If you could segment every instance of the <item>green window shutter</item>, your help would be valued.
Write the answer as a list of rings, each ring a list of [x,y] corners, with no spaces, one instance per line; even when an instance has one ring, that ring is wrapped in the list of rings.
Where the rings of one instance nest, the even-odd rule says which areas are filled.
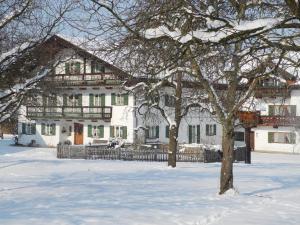
[[[209,136],[209,126],[210,125],[206,124],[206,136]]]
[[[291,105],[291,116],[296,116],[296,105]]]
[[[56,125],[54,122],[52,125],[51,123],[50,130],[50,134],[52,135],[56,135]]]
[[[41,134],[44,135],[45,135],[45,124],[43,122],[41,125]]]
[[[92,132],[92,125],[88,125],[88,137],[93,137]]]
[[[197,142],[199,145],[200,141],[200,125],[197,125]]]
[[[164,95],[165,99],[165,106],[168,106],[169,104],[169,96],[168,95]]]
[[[295,144],[296,142],[296,134],[295,133],[291,133],[290,136],[291,144]]]
[[[95,61],[91,61],[91,73],[95,73]]]
[[[105,94],[101,94],[101,106],[105,106]]]
[[[146,138],[149,138],[149,129],[151,128],[147,127],[146,126],[145,134]]]
[[[94,106],[94,95],[93,94],[89,94],[89,106],[92,107]]]
[[[274,143],[274,133],[272,132],[268,132],[268,143]]]
[[[81,65],[80,62],[77,62],[75,63],[76,73],[81,73],[80,69]]]
[[[65,93],[63,96],[63,106],[67,106],[67,95]]]
[[[70,64],[69,63],[65,63],[65,74],[70,74]]]
[[[189,143],[192,143],[192,127],[190,124],[188,127],[188,135]]]
[[[156,126],[156,138],[159,138],[159,126]]]
[[[57,106],[57,95],[55,95],[53,99],[53,106]]]
[[[123,137],[121,138],[126,139],[127,139],[127,126],[123,126],[122,128],[123,130],[122,134],[123,132]]]
[[[42,100],[43,106],[46,106],[47,104],[46,100],[46,96],[42,96]]]
[[[128,105],[128,94],[124,94],[123,96],[124,100],[124,105]]]
[[[115,105],[116,103],[116,97],[115,93],[112,93],[111,96],[111,105]]]
[[[216,124],[214,124],[213,127],[213,135],[216,135]]]
[[[36,124],[34,123],[35,124],[31,124],[31,134],[35,135],[36,133]]]
[[[79,94],[78,97],[78,102],[79,106],[82,106],[82,94]]]
[[[166,126],[166,138],[169,138],[170,126]]]
[[[22,134],[26,134],[26,123],[22,123]]]
[[[273,116],[274,114],[274,105],[269,105],[269,116]]]
[[[99,126],[98,127],[98,134],[99,138],[104,138],[104,127],[105,126],[101,125]]]
[[[111,138],[115,137],[114,130],[114,126],[110,126],[110,136]]]
[[[102,73],[105,73],[105,66],[103,65],[101,65],[100,70]]]

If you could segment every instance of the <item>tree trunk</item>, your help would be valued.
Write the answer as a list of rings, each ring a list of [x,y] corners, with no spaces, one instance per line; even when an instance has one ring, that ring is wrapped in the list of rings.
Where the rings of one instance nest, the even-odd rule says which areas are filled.
[[[170,128],[169,135],[169,142],[168,159],[168,166],[175,167],[176,167],[176,162],[177,144],[178,144],[177,137],[177,129],[174,125]]]
[[[223,154],[221,171],[220,184],[220,190],[219,194],[223,194],[228,190],[232,188],[233,188],[233,164],[234,156],[233,152],[234,148],[234,124],[233,120],[225,123],[223,127],[222,144]]]
[[[179,73],[176,76],[176,81],[177,83],[175,91],[175,118],[175,125],[170,124],[169,139],[169,145],[168,162],[168,166],[175,167],[176,167],[176,159],[178,140],[177,141],[178,136],[178,132],[180,124],[182,117],[181,113],[182,101],[182,75],[183,74]]]

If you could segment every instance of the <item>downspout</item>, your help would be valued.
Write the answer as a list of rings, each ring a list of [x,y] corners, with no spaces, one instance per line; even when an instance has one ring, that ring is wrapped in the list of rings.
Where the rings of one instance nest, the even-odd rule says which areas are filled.
[[[133,104],[134,112],[133,114],[134,118],[133,122],[134,120],[133,133],[133,144],[137,143],[136,142],[137,136],[137,131],[134,129],[137,128],[138,118],[137,119],[136,106],[136,97],[133,93]]]

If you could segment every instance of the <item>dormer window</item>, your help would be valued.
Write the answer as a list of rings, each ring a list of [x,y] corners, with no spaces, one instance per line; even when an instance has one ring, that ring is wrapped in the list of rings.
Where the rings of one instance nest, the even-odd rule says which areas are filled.
[[[91,67],[91,73],[105,73],[105,68],[103,64],[99,62],[93,61],[92,60]]]

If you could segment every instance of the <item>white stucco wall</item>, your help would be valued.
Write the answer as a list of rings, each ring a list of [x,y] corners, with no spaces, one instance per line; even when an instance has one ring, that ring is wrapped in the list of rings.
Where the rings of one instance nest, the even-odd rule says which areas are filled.
[[[295,153],[300,153],[300,136],[299,134],[300,130],[293,127],[280,127],[276,128],[270,127],[259,127],[252,129],[254,132],[255,143],[255,147],[254,150],[257,151],[265,151],[276,152]],[[268,132],[295,132],[296,134],[296,144],[292,144],[274,143],[268,143]]]
[[[25,145],[31,144],[32,140],[35,140],[36,144],[40,146],[46,147],[46,146],[50,147],[54,147],[60,142],[60,138],[61,128],[60,130],[61,125],[60,122],[51,120],[43,121],[38,121],[32,120],[31,123],[35,123],[36,125],[36,133],[37,134],[33,135],[22,134],[22,122],[26,122],[24,121],[20,121],[18,124],[18,131],[19,143]],[[41,123],[48,123],[50,124],[55,123],[56,125],[56,131],[55,135],[50,135],[52,136],[46,135],[42,135],[41,132]]]
[[[48,120],[40,120],[36,121],[36,131],[37,131],[36,135],[26,135],[22,134],[22,127],[21,123],[31,121],[25,117],[26,113],[26,107],[22,106],[20,110],[21,114],[23,114],[19,116],[19,129],[20,143],[25,145],[29,144],[31,140],[35,140],[38,145],[43,146],[56,146],[59,142],[63,143],[67,140],[71,141],[72,145],[74,142],[74,123],[79,123],[84,125],[83,141],[85,145],[86,144],[93,143],[93,138],[88,137],[88,125],[96,126],[103,125],[104,127],[104,138],[101,138],[101,140],[108,140],[110,137],[110,126],[127,126],[127,137],[126,142],[133,143],[135,137],[134,133],[134,129],[136,125],[136,120],[134,108],[134,96],[129,94],[128,99],[128,105],[121,106],[115,105],[111,105],[111,93],[126,93],[119,88],[106,89],[103,85],[95,88],[89,87],[82,89],[78,88],[74,88],[71,90],[62,90],[58,97],[58,104],[62,106],[63,98],[63,94],[69,94],[67,95],[78,94],[82,94],[82,106],[89,106],[89,93],[98,94],[105,93],[105,106],[113,106],[112,107],[112,116],[111,121],[83,119],[70,119],[66,120],[64,119],[60,119],[56,121]],[[41,123],[43,122],[56,123],[56,136],[49,136],[41,135]],[[71,136],[67,136],[68,132],[62,132],[63,126],[67,131],[69,128],[69,126],[72,126],[72,131]]]

